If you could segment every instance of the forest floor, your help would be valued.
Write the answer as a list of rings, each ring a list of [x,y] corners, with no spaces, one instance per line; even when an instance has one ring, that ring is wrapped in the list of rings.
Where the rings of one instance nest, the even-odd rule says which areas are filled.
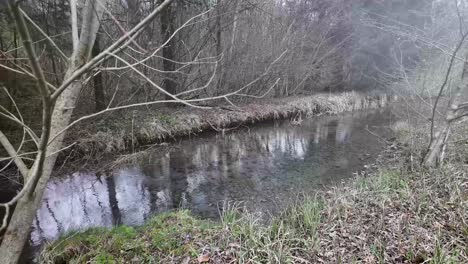
[[[142,227],[119,226],[113,229],[92,229],[82,233],[74,233],[46,246],[41,255],[42,263],[154,263],[434,263],[468,263],[468,213],[467,140],[463,138],[468,127],[463,122],[456,126],[445,164],[436,169],[429,170],[419,167],[419,160],[427,145],[428,121],[408,114],[408,118],[393,125],[396,137],[388,140],[387,148],[380,154],[375,163],[367,167],[373,168],[349,181],[320,192],[311,197],[301,198],[282,213],[265,223],[257,214],[244,211],[241,204],[225,204],[221,211],[219,222],[197,219],[187,211],[170,212],[156,216]],[[404,110],[409,106],[401,107],[397,105],[394,110],[405,116]]]

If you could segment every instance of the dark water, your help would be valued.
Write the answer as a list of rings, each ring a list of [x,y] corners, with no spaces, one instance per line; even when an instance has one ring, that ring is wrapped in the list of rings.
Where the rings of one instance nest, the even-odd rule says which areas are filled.
[[[205,136],[175,143],[171,149],[162,148],[140,158],[138,162],[103,172],[81,171],[52,180],[44,194],[43,204],[38,211],[31,235],[32,245],[38,245],[47,240],[52,240],[66,232],[101,226],[109,227],[116,224],[139,225],[156,213],[184,206],[202,217],[212,218],[218,216],[218,205],[224,201],[242,201],[247,208],[267,214],[277,212],[288,201],[295,198],[299,193],[312,194],[317,190],[351,177],[353,173],[362,170],[364,164],[372,162],[383,146],[382,138],[389,137],[389,126],[394,118],[385,110],[376,110],[309,119],[296,126],[287,122],[259,125],[222,135]]]

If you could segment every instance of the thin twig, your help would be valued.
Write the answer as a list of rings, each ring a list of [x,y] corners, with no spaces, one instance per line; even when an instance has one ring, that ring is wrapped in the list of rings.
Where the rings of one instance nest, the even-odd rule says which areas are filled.
[[[23,176],[24,179],[27,179],[29,172],[29,170],[21,158],[19,157],[17,152],[6,136],[0,130],[0,142],[1,144],[7,152],[9,156],[13,158],[13,160],[18,168],[18,169]]]
[[[59,54],[65,62],[68,62],[68,58],[69,59],[65,54],[50,37],[33,21],[21,8],[20,11],[25,18],[38,30],[53,47],[57,50]]]

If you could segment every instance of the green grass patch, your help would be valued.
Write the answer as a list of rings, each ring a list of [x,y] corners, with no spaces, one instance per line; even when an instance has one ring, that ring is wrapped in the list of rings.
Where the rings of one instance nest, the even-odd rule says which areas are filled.
[[[397,193],[404,194],[410,192],[409,187],[408,179],[403,175],[399,172],[395,171],[382,171],[371,177],[364,177],[356,179],[354,183],[354,186],[362,191],[386,193]]]
[[[108,230],[103,228],[91,229],[82,233],[69,234],[52,244],[47,245],[41,255],[41,263],[127,263],[131,262],[140,263],[160,263],[168,259],[180,259],[184,257],[194,257],[198,253],[192,249],[198,248],[198,240],[201,236],[204,242],[209,242],[213,233],[222,228],[208,221],[202,221],[193,217],[186,211],[177,211],[156,216],[143,226],[137,228],[126,226],[119,226]]]

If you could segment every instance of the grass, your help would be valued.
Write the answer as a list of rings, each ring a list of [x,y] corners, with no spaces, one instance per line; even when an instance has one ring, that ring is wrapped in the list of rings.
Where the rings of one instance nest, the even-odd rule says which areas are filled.
[[[208,242],[216,234],[218,226],[208,221],[202,221],[194,218],[186,211],[176,211],[178,212],[165,213],[152,218],[145,226],[135,228],[126,226],[121,226],[108,230],[101,228],[91,229],[81,233],[76,233],[65,236],[47,247],[41,255],[41,262],[46,263],[140,263],[166,263],[167,260],[180,261],[186,257],[197,257],[198,245],[203,237],[203,243]]]

